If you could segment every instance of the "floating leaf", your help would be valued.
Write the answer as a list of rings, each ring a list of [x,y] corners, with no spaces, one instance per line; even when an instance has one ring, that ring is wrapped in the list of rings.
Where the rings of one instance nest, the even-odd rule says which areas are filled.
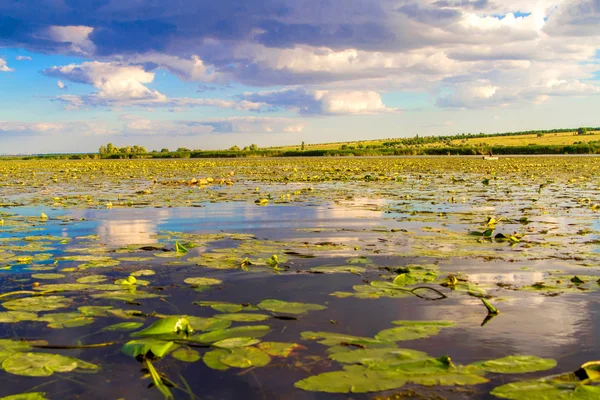
[[[224,329],[228,328],[231,324],[230,320],[214,318],[205,318],[193,316],[186,316],[189,322],[191,327],[195,330],[202,331],[210,331],[220,329]],[[222,314],[225,315],[232,315],[230,314]]]
[[[202,358],[199,352],[188,347],[181,347],[173,352],[171,355],[175,358],[181,361],[188,362],[195,362],[201,359]]]
[[[20,311],[7,311],[5,312],[0,312],[0,323],[15,323],[23,321],[37,321],[38,317],[36,313]]]
[[[259,339],[244,337],[235,337],[231,338],[225,339],[212,343],[212,346],[219,348],[223,348],[228,349],[244,347],[251,346],[260,342]]]
[[[307,378],[294,384],[295,388],[316,392],[339,393],[361,393],[385,391],[400,388],[407,382],[403,377],[397,377],[390,373],[385,371],[373,371],[363,368],[353,368],[349,370],[329,372]]]
[[[261,342],[256,346],[261,350],[267,354],[273,357],[279,357],[286,358],[290,356],[294,350],[302,347],[295,343],[269,342]]]
[[[481,368],[487,372],[513,374],[527,373],[548,370],[554,368],[557,364],[555,360],[551,359],[528,355],[515,355],[498,359],[479,362],[472,364]]]
[[[259,338],[270,332],[271,328],[265,325],[258,325],[254,326],[244,326],[225,329],[218,329],[200,335],[194,336],[188,339],[202,343],[213,343],[225,339],[236,337],[242,337]]]
[[[79,327],[91,324],[94,322],[94,318],[77,313],[70,312],[72,313],[61,313],[47,314],[40,316],[38,320],[48,322],[48,327],[56,329],[66,328],[70,328]]]
[[[383,341],[367,337],[360,337],[338,333],[322,332],[314,332],[309,331],[300,333],[302,338],[308,340],[318,340],[318,343],[328,346],[335,346],[343,343],[347,345],[358,346],[366,346],[372,348],[383,348],[396,347],[396,343],[389,341]]]
[[[88,284],[99,283],[103,282],[107,280],[107,277],[103,275],[91,275],[83,277],[77,279],[77,283]]]
[[[46,280],[50,280],[61,279],[65,277],[65,275],[57,273],[45,273],[41,274],[31,274],[32,278],[37,279]]]
[[[102,327],[102,331],[130,331],[135,330],[140,328],[144,324],[141,322],[121,322],[123,323],[119,323],[107,326],[103,328]]]
[[[343,273],[356,274],[361,274],[367,271],[364,267],[351,266],[322,266],[318,267],[314,267],[309,270],[314,273],[331,274],[339,274]]]
[[[566,400],[571,398],[570,395],[571,390],[562,390],[554,385],[540,381],[525,381],[523,382],[516,382],[507,384],[494,388],[490,393],[495,396],[506,399],[517,400],[543,399],[546,400]]]
[[[131,276],[137,277],[142,276],[152,276],[156,274],[155,271],[147,269],[143,269],[145,270],[138,270],[131,273]]]
[[[1,304],[7,309],[17,311],[50,311],[68,307],[72,301],[66,297],[60,296],[38,296],[36,297],[29,297],[7,301]]]
[[[401,325],[400,327],[387,329],[380,332],[374,337],[377,339],[383,341],[401,341],[421,339],[433,336],[439,334],[441,328],[451,326],[454,324],[447,321],[395,321],[394,324]]]
[[[227,355],[222,355],[219,359],[220,362],[230,367],[242,368],[261,367],[270,363],[271,359],[269,355],[254,347],[246,347],[242,348],[235,348],[230,350]]]
[[[270,318],[269,316],[262,314],[238,313],[232,314],[219,314],[214,316],[214,318],[224,320],[238,322],[257,322],[266,320]]]
[[[314,311],[323,310],[327,308],[327,307],[317,304],[305,303],[289,302],[278,300],[268,299],[270,300],[265,300],[258,304],[259,308],[278,313],[296,314],[300,314],[305,313],[309,311]]]
[[[204,354],[203,361],[209,368],[221,371],[229,370],[229,367],[221,362],[220,359],[228,355],[230,351],[223,349],[215,349]]]
[[[222,281],[218,279],[208,278],[203,277],[200,277],[196,278],[187,278],[183,281],[186,283],[195,286],[205,286],[218,285],[222,284]]]
[[[7,372],[15,375],[40,377],[43,376],[50,376],[57,372],[69,372],[78,368],[95,371],[99,368],[92,364],[80,360],[76,358],[56,354],[44,353],[33,353],[17,353],[5,359],[2,364],[2,368]]]

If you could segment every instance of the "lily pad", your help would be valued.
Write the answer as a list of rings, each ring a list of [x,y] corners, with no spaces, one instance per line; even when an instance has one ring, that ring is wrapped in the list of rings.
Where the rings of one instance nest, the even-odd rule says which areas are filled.
[[[231,338],[225,339],[212,343],[212,346],[219,348],[230,349],[251,346],[260,342],[260,339],[244,337],[235,337]]]
[[[221,362],[220,359],[228,355],[229,351],[225,349],[215,349],[204,354],[203,359],[204,362],[209,368],[221,371],[229,370],[229,367]]]
[[[23,321],[37,321],[38,317],[36,313],[21,311],[7,311],[5,312],[0,312],[0,323],[15,323]]]
[[[290,356],[294,350],[302,347],[295,343],[271,342],[261,342],[256,346],[261,350],[269,355],[273,357],[279,357],[286,358]]]
[[[65,275],[57,273],[42,273],[40,274],[31,274],[32,278],[36,279],[45,280],[52,280],[65,278]]]
[[[186,316],[191,326],[194,330],[201,331],[210,331],[220,329],[225,329],[229,327],[232,323],[230,320],[214,318],[205,318],[193,316]]]
[[[220,357],[218,361],[230,367],[242,368],[261,367],[269,364],[271,360],[269,355],[254,347],[246,347],[242,348],[237,348],[231,349],[229,353]]]
[[[201,359],[202,358],[199,352],[188,347],[181,347],[173,352],[171,355],[175,358],[181,361],[188,362],[195,362]]]
[[[67,307],[73,302],[69,299],[62,296],[37,296],[33,297],[29,297],[7,301],[1,304],[7,309],[17,311],[32,311],[36,312],[43,311],[50,311]]]
[[[232,314],[218,314],[213,317],[217,319],[232,321],[237,322],[257,322],[266,320],[270,318],[269,316],[262,314],[240,313],[236,313]]]
[[[225,329],[218,329],[200,335],[194,336],[188,339],[202,343],[214,343],[225,339],[237,337],[241,337],[258,338],[262,337],[271,331],[270,327],[266,325],[258,325],[254,326],[244,326]]]
[[[208,278],[202,277],[199,277],[195,278],[187,278],[183,281],[186,283],[195,286],[207,286],[218,285],[222,284],[222,281],[218,279]]]
[[[23,393],[1,397],[0,400],[48,400],[48,398],[44,395],[47,393],[43,392],[29,392],[27,393]]]
[[[396,376],[392,373],[384,371],[372,371],[362,367],[360,368],[353,368],[349,370],[329,372],[307,378],[294,384],[295,388],[316,392],[339,393],[359,393],[376,392],[397,389],[405,385],[406,381],[403,377]]]
[[[375,338],[382,341],[400,341],[415,340],[430,337],[439,334],[441,328],[452,326],[453,322],[443,321],[433,321],[429,322],[425,321],[395,321],[394,324],[401,325],[400,327],[392,328],[384,330],[375,335]]]
[[[107,277],[103,275],[90,275],[88,276],[82,277],[78,279],[77,280],[78,283],[88,284],[99,283],[103,282],[107,280]]]
[[[107,326],[103,328],[102,327],[102,331],[130,331],[135,330],[140,328],[144,324],[141,322],[121,322],[123,323],[119,323]]]
[[[354,266],[322,266],[318,267],[314,267],[309,270],[314,273],[331,274],[343,274],[341,273],[350,274],[361,274],[366,272],[366,268],[362,267]]]
[[[79,313],[72,313],[62,313],[46,314],[38,318],[39,322],[40,321],[48,322],[48,327],[56,329],[66,328],[70,328],[79,327],[91,324],[95,321],[93,317],[86,316]]]
[[[142,276],[152,276],[156,274],[155,271],[147,269],[143,269],[145,270],[138,270],[131,273],[131,276],[137,277]]]
[[[515,355],[498,359],[479,362],[472,364],[481,368],[487,372],[513,374],[527,373],[548,370],[554,368],[557,364],[555,360],[551,359],[528,355]]]
[[[304,303],[293,302],[289,302],[278,300],[268,299],[270,300],[265,300],[258,304],[258,307],[262,309],[278,313],[295,314],[300,314],[305,313],[309,311],[317,311],[326,309],[327,307],[318,304]]]
[[[97,366],[72,357],[65,356],[57,354],[43,353],[30,353],[17,353],[5,359],[2,364],[2,368],[7,372],[15,375],[40,377],[45,376],[50,376],[57,372],[69,372],[79,368],[87,370],[98,370]]]

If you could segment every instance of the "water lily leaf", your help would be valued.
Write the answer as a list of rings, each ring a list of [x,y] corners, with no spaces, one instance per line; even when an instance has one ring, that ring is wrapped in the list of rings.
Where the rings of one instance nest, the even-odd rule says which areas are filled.
[[[230,320],[214,318],[205,318],[193,316],[186,316],[191,326],[194,330],[203,331],[210,331],[220,329],[225,329],[229,327],[232,323]],[[223,314],[226,315],[232,315],[230,314]]]
[[[187,336],[193,332],[193,329],[186,318],[174,316],[157,320],[145,329],[144,330],[132,333],[132,337],[164,336],[170,336],[174,335],[179,336]]]
[[[83,277],[77,279],[77,283],[88,284],[99,283],[103,282],[107,280],[107,277],[103,275],[91,275]]]
[[[352,266],[322,266],[318,267],[314,267],[309,270],[314,273],[331,274],[338,274],[343,273],[356,274],[360,274],[366,272],[366,270],[364,267]]]
[[[254,347],[246,347],[244,348],[235,348],[230,350],[227,355],[222,355],[219,359],[220,362],[228,366],[233,367],[240,368],[261,367],[269,364],[271,360],[269,355]]]
[[[131,273],[131,276],[137,277],[142,276],[152,276],[156,274],[155,271],[149,269],[146,269],[142,270],[138,270]]]
[[[330,355],[329,358],[335,361],[348,364],[378,365],[388,365],[394,362],[398,362],[412,360],[416,360],[428,358],[427,354],[423,352],[409,349],[387,348],[370,348],[368,349],[360,349],[351,351],[339,352]]]
[[[574,391],[570,399],[577,400],[594,400],[600,398],[600,387],[596,386],[578,386]]]
[[[487,372],[513,374],[527,373],[548,370],[554,368],[557,364],[555,360],[551,359],[528,355],[515,355],[498,359],[485,361],[474,363],[472,365],[480,367]]]
[[[115,300],[119,300],[127,302],[132,302],[136,300],[153,298],[162,297],[159,295],[145,292],[143,291],[138,290],[131,292],[111,292],[94,294],[90,297],[97,298],[110,299]]]
[[[400,327],[387,329],[380,332],[375,336],[376,339],[384,341],[401,341],[421,339],[437,335],[440,331],[441,328],[452,326],[454,323],[447,321],[394,321],[394,324],[401,325]]]
[[[46,280],[50,280],[61,279],[65,277],[65,275],[57,273],[44,273],[40,274],[31,274],[32,278],[37,279]]]
[[[230,351],[223,349],[215,349],[204,354],[203,361],[209,368],[221,371],[229,370],[229,367],[221,362],[220,359],[228,355]]]
[[[95,321],[94,318],[77,313],[72,312],[70,313],[62,313],[46,314],[38,318],[39,322],[40,321],[48,322],[48,327],[56,329],[69,328],[79,327],[91,324]]]
[[[122,351],[125,354],[135,358],[142,356],[152,358],[161,358],[180,347],[180,346],[171,341],[167,341],[147,338],[145,339],[141,339],[129,341],[123,346]]]
[[[367,337],[359,337],[350,335],[326,332],[314,332],[309,331],[300,333],[302,338],[308,340],[319,340],[318,343],[328,346],[336,346],[343,343],[348,345],[361,346],[367,346],[370,348],[382,348],[397,347],[395,343],[390,341],[383,341]]]
[[[102,331],[130,331],[135,330],[140,328],[144,324],[141,322],[121,322],[123,323],[119,323],[107,326],[103,328],[102,327]]]
[[[171,355],[175,358],[181,361],[188,362],[195,362],[201,359],[202,358],[199,352],[188,347],[181,347],[173,352]]]
[[[34,288],[34,290],[43,291],[79,291],[89,289],[92,287],[88,284],[82,283],[64,283],[60,284],[43,284]]]
[[[293,352],[293,351],[302,347],[295,343],[271,342],[261,342],[256,346],[261,350],[267,354],[273,357],[277,357],[286,358],[290,356]]]
[[[98,370],[97,366],[72,357],[65,356],[57,354],[43,353],[30,353],[17,353],[5,359],[2,364],[2,368],[7,372],[15,375],[40,377],[45,376],[50,376],[57,372],[69,372],[79,368],[89,370]]]
[[[242,306],[244,305],[231,303],[215,301],[199,301],[201,302],[193,303],[201,306],[210,307],[218,311],[226,313],[235,313],[244,309],[251,310],[247,307]]]
[[[45,397],[46,392],[27,392],[29,393],[24,393],[6,396],[5,397],[1,397],[0,400],[49,400],[47,399],[49,398]]]
[[[361,393],[385,391],[400,388],[406,383],[405,379],[385,371],[372,371],[362,367],[343,371],[329,372],[307,378],[294,384],[295,388],[316,392],[339,393]]]
[[[200,335],[194,336],[188,339],[202,343],[213,343],[225,339],[236,337],[242,337],[259,338],[270,332],[271,328],[266,325],[258,325],[254,326],[244,326],[225,329],[217,329]]]
[[[38,317],[36,313],[20,311],[8,311],[6,312],[0,312],[0,323],[15,323],[23,321],[37,321]]]
[[[225,339],[212,343],[212,346],[219,348],[223,348],[228,349],[244,347],[251,346],[260,342],[260,339],[251,338],[247,337],[235,337],[231,338]]]
[[[218,285],[222,284],[222,281],[218,279],[208,278],[202,277],[199,277],[195,278],[187,278],[183,281],[186,283],[195,286],[205,286]]]
[[[413,277],[410,273],[404,273],[399,275],[394,279],[393,284],[399,286],[403,286],[412,285],[418,282],[418,280]]]
[[[97,317],[109,316],[110,315],[109,310],[110,310],[114,308],[111,306],[80,306],[82,307],[78,307],[78,311],[82,314],[86,316]]]
[[[269,316],[262,314],[238,313],[233,314],[219,314],[214,316],[214,318],[218,319],[231,321],[238,322],[257,322],[266,320],[270,318]]]
[[[289,302],[278,300],[268,299],[270,300],[265,300],[258,304],[258,307],[265,310],[274,312],[278,313],[295,314],[300,314],[305,313],[309,311],[314,311],[323,310],[327,308],[327,307],[317,304],[305,303]]]
[[[369,258],[365,257],[355,257],[353,258],[347,259],[346,262],[350,264],[369,264],[373,263],[373,260]]]
[[[544,399],[553,400],[565,400],[570,399],[571,390],[562,390],[554,385],[540,381],[525,381],[521,382],[515,382],[507,384],[494,388],[490,393],[495,396],[501,398],[515,400]]]
[[[411,383],[427,386],[452,386],[475,385],[489,382],[489,380],[482,376],[473,374],[446,372],[447,373],[431,374],[416,376],[410,376]]]
[[[69,299],[62,296],[39,296],[37,297],[29,297],[7,301],[2,303],[2,306],[9,310],[20,311],[32,311],[36,312],[41,311],[50,311],[67,307],[73,302]]]

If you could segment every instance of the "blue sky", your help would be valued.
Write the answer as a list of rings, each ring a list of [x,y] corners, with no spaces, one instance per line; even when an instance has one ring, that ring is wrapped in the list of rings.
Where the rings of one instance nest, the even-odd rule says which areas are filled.
[[[217,149],[256,143],[261,146],[444,134],[512,131],[600,125],[600,0],[541,0],[526,3],[512,0],[263,0],[231,1],[181,0],[23,0],[0,3],[0,153],[96,151],[100,145],[111,142],[117,145],[140,144],[152,149],[186,147],[197,149]]]

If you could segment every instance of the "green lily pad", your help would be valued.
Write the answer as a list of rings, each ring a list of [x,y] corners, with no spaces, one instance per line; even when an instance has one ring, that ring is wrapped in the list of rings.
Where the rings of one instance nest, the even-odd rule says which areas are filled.
[[[218,285],[222,284],[222,281],[218,279],[209,278],[201,277],[198,277],[194,278],[187,278],[183,281],[186,283],[195,286],[207,286]]]
[[[293,351],[301,347],[301,346],[295,343],[271,342],[261,342],[256,346],[261,350],[267,354],[273,357],[277,357],[286,358],[290,356]]]
[[[354,266],[322,266],[318,267],[314,267],[309,270],[314,273],[331,274],[343,274],[341,273],[350,274],[361,274],[366,272],[366,268],[362,267]]]
[[[271,360],[269,355],[254,347],[246,347],[242,348],[235,348],[230,350],[227,355],[224,355],[219,358],[220,362],[230,367],[242,368],[261,367],[269,364]]]
[[[214,318],[205,318],[193,316],[186,316],[191,326],[194,330],[201,331],[209,331],[228,328],[232,323],[230,320]]]
[[[171,341],[167,341],[155,339],[148,338],[144,339],[141,339],[129,341],[123,346],[122,351],[125,354],[135,358],[142,356],[144,357],[157,358],[161,358],[180,347],[180,346]]]
[[[43,353],[33,353],[17,353],[5,359],[2,364],[2,368],[7,372],[15,375],[40,377],[45,376],[50,376],[57,372],[69,372],[79,368],[87,370],[98,370],[97,366],[72,357],[65,356],[57,354]]]
[[[130,331],[135,330],[140,328],[144,324],[141,322],[121,322],[123,323],[119,323],[107,326],[103,328],[102,327],[102,331]]]
[[[244,337],[235,337],[231,338],[225,339],[212,343],[212,346],[219,348],[230,349],[251,346],[260,342],[260,339]]]
[[[527,373],[548,370],[554,368],[557,364],[555,360],[546,358],[541,358],[536,356],[524,355],[515,355],[493,360],[491,360],[474,363],[472,365],[480,367],[487,372],[511,374]]]
[[[269,316],[262,314],[238,313],[232,314],[219,314],[214,316],[214,318],[218,319],[231,321],[238,322],[257,322],[266,320],[270,318]]]
[[[78,307],[78,311],[85,316],[98,317],[108,316],[111,315],[108,311],[114,308],[111,306],[80,306],[82,307]]]
[[[181,347],[173,352],[171,355],[175,358],[181,361],[188,362],[195,362],[201,359],[202,358],[199,352],[188,347]]]
[[[156,274],[155,271],[149,269],[146,269],[142,270],[138,270],[131,273],[131,276],[137,277],[142,276],[152,276]]]
[[[209,368],[221,371],[229,370],[229,367],[221,362],[220,359],[228,355],[229,351],[225,349],[215,349],[204,354],[203,361]]]
[[[138,300],[144,299],[148,299],[160,297],[159,295],[138,290],[131,292],[110,292],[94,294],[90,297],[97,298],[105,299],[118,300],[128,302],[132,302]]]
[[[20,311],[7,311],[5,312],[0,312],[0,323],[15,323],[23,321],[37,321],[38,317],[36,313]]]
[[[384,348],[397,347],[395,343],[390,341],[384,341],[375,339],[368,337],[360,337],[338,333],[322,332],[314,332],[309,331],[300,333],[302,338],[308,340],[318,340],[318,343],[328,346],[336,346],[342,343],[357,346],[366,346],[370,348]]]
[[[1,304],[2,306],[9,310],[20,311],[32,311],[36,312],[43,311],[50,311],[67,307],[73,302],[69,299],[62,296],[37,296],[35,297],[29,297],[7,301]]]
[[[90,289],[92,287],[88,284],[80,283],[63,283],[61,284],[43,284],[39,286],[34,288],[34,290],[43,291],[78,291]]]
[[[379,364],[379,365],[411,360],[416,360],[428,358],[427,354],[423,352],[409,349],[387,348],[375,348],[373,349],[360,349],[351,351],[335,353],[330,355],[329,358],[340,363],[351,364],[359,364],[368,365]]]
[[[270,332],[271,328],[265,325],[258,325],[254,326],[244,326],[225,329],[219,329],[195,336],[188,339],[202,343],[214,343],[229,338],[240,337],[259,338]]]
[[[31,277],[35,279],[46,280],[50,280],[61,279],[65,277],[65,275],[57,273],[43,273],[39,274],[32,274]]]
[[[79,313],[70,312],[72,313],[62,313],[46,314],[38,318],[39,322],[40,321],[48,322],[48,327],[56,329],[69,328],[79,327],[91,324],[95,321],[93,317],[86,316]]]
[[[90,275],[88,276],[82,277],[78,279],[77,280],[78,283],[87,284],[99,283],[103,282],[107,280],[107,277],[103,275]]]
[[[382,331],[375,335],[375,338],[382,341],[401,341],[421,339],[433,336],[439,334],[441,328],[452,326],[453,322],[443,321],[395,321],[394,324],[401,325],[400,327],[387,329]]]
[[[259,303],[258,307],[265,310],[274,312],[278,313],[295,314],[300,314],[305,313],[309,311],[317,311],[326,309],[327,307],[317,304],[305,303],[289,302],[278,300],[268,299],[270,300],[265,300]]]
[[[245,307],[244,305],[232,303],[216,301],[199,301],[201,302],[193,303],[205,307],[210,307],[215,310],[226,313],[234,313],[245,309],[249,311],[253,309],[250,307]]]
[[[295,383],[294,387],[308,391],[332,393],[359,393],[376,392],[397,389],[405,385],[406,381],[403,377],[396,376],[392,373],[384,371],[372,371],[361,367],[359,368],[353,368],[349,370],[329,372],[307,378]]]
[[[544,399],[545,400],[565,400],[570,399],[572,390],[564,390],[552,384],[540,381],[525,381],[521,382],[515,382],[507,384],[494,388],[490,393],[495,396],[501,398],[515,400]]]

